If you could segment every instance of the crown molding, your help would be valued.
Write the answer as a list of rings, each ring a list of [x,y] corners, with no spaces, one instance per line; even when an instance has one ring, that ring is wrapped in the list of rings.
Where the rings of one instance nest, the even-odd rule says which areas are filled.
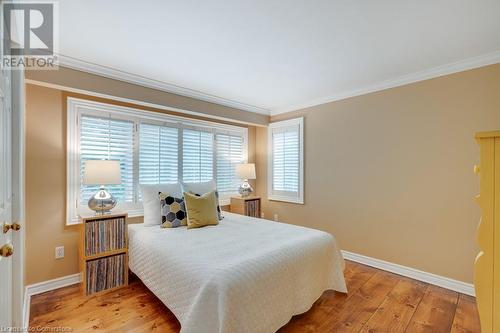
[[[139,75],[81,60],[71,57],[59,54],[58,56],[58,64],[65,67],[98,75],[109,78],[143,86],[187,97],[238,109],[245,111],[266,115],[270,115],[270,110],[232,100],[195,90],[179,86],[169,83],[152,79]]]
[[[142,76],[81,60],[71,57],[63,55],[58,55],[59,65],[70,68],[138,85],[205,101],[238,109],[255,113],[274,116],[280,114],[307,108],[362,95],[397,87],[442,76],[498,63],[500,63],[500,49],[493,52],[439,66],[425,70],[412,73],[376,83],[360,88],[337,93],[331,95],[326,97],[313,100],[308,102],[291,105],[281,108],[276,108],[270,110],[227,99],[165,82],[152,79]]]
[[[338,93],[322,98],[281,108],[271,109],[271,116],[307,108],[345,99],[388,89],[409,84],[434,78],[490,65],[500,63],[500,50],[474,57],[425,70],[412,73],[376,83],[357,89],[350,90]]]

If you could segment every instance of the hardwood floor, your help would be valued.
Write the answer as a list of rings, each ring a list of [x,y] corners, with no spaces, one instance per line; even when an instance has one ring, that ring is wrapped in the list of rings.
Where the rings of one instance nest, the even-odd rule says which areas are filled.
[[[474,298],[461,294],[356,263],[346,261],[345,276],[349,291],[348,295],[332,291],[326,291],[307,313],[293,317],[290,322],[279,330],[280,333],[327,332],[392,332],[466,333],[480,332],[479,321]],[[74,332],[179,332],[180,324],[172,313],[137,279],[132,279],[129,287],[108,292],[91,297],[83,297],[77,285],[63,288],[32,297],[30,312],[30,327],[70,327]]]

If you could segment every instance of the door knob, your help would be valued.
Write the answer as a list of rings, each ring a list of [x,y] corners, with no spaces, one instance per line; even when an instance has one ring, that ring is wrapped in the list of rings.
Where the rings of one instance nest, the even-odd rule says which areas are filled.
[[[479,174],[480,172],[480,166],[478,165],[474,165],[473,171],[474,169],[474,174]]]
[[[11,228],[14,231],[18,231],[20,228],[21,227],[20,224],[16,223],[11,224],[7,223],[4,223],[3,228],[3,233],[7,233]]]
[[[0,249],[0,256],[3,257],[9,257],[13,254],[14,250],[13,245],[11,244],[4,244]]]

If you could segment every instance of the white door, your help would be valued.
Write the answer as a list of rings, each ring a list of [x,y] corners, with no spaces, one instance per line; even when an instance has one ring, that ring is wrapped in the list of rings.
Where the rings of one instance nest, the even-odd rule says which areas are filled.
[[[21,67],[15,70],[0,68],[0,328],[15,327],[19,328],[26,325],[23,308],[24,292],[24,230],[18,230],[24,219],[24,108],[25,104],[24,91],[24,72]],[[1,23],[2,31],[8,31],[4,17],[3,8],[0,8]],[[0,42],[3,46],[3,53],[8,54],[9,43],[4,43],[4,34],[1,34]],[[12,29],[19,34],[21,29]],[[3,54],[0,54],[0,61],[3,61]],[[15,21],[10,23],[19,26]]]
[[[13,223],[12,218],[12,114],[11,91],[11,72],[8,70],[1,70],[0,81],[0,326],[7,327],[12,326],[13,320],[13,260],[11,253],[11,249],[15,252],[13,248],[12,233],[16,231],[8,230],[4,230],[4,225],[10,225]]]
[[[0,68],[0,329],[10,327],[21,327],[27,325],[24,310],[24,230],[18,230],[24,219],[24,109],[25,105],[24,86],[24,72],[21,67],[15,70]],[[0,53],[0,61],[3,61],[3,54],[8,54],[9,43],[3,43],[5,34],[1,34],[0,42],[4,49]],[[0,24],[3,31],[9,31],[4,18],[3,7],[0,7]],[[23,26],[18,22],[9,22],[11,26]],[[12,28],[18,35],[23,29]],[[15,40],[20,40],[19,35]]]

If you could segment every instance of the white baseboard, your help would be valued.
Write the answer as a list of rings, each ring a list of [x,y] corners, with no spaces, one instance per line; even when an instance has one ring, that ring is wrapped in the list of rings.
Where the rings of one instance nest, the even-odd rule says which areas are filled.
[[[81,282],[81,274],[79,273],[70,275],[50,280],[26,286],[25,290],[25,294],[23,308],[23,327],[28,327],[29,325],[30,307],[31,297],[35,295],[79,283]]]
[[[378,259],[342,250],[342,253],[345,259],[363,264],[400,275],[424,282],[471,296],[475,296],[475,292],[473,284],[471,284],[460,281],[437,275],[412,268],[392,263]]]

